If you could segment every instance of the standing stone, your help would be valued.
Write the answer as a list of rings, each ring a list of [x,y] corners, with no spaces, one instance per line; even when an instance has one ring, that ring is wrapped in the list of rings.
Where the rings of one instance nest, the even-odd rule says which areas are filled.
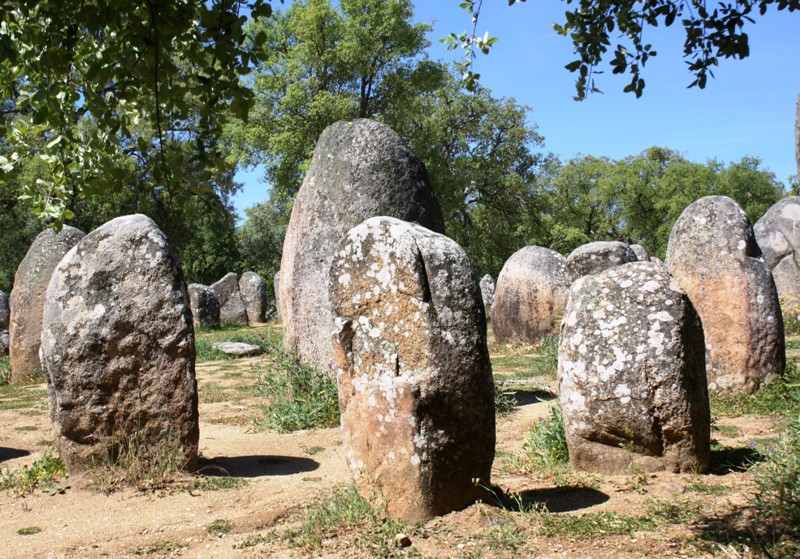
[[[275,274],[273,278],[273,287],[274,291],[275,303],[276,318],[278,322],[284,322],[281,315],[280,294],[280,282],[281,272],[279,269]]]
[[[495,425],[492,372],[486,342],[485,317],[480,292],[468,257],[454,241],[420,226],[385,217],[375,217],[352,229],[343,239],[330,273],[331,297],[336,317],[334,348],[338,379],[344,454],[362,496],[376,498],[392,517],[412,523],[463,508],[484,495],[489,483],[495,445]]]
[[[685,209],[674,226],[669,239],[667,254],[667,266],[700,315],[705,334],[707,375],[710,390],[734,392],[742,391],[753,392],[782,372],[785,365],[785,352],[783,322],[774,282],[757,243],[750,223],[743,211],[732,199],[722,196],[710,196],[699,199]]]
[[[249,325],[246,309],[240,291],[238,278],[237,274],[230,272],[218,281],[210,286],[217,296],[220,310],[220,322],[224,325]]]
[[[612,267],[626,263],[639,261],[637,256],[628,244],[618,241],[599,241],[585,244],[573,250],[567,258],[567,276],[570,283],[583,276],[598,273]]]
[[[479,284],[483,302],[485,310],[486,309],[488,313],[493,304],[495,296],[496,286],[495,280],[490,274],[485,274],[481,279]]]
[[[11,302],[9,328],[9,352],[12,383],[24,381],[36,376],[41,372],[39,355],[43,309],[46,290],[54,269],[62,258],[85,235],[81,230],[65,225],[57,235],[52,229],[47,229],[40,233],[33,242],[17,270],[11,295]]]
[[[242,300],[245,307],[248,321],[250,325],[264,324],[267,304],[266,291],[266,286],[262,278],[256,272],[248,271],[243,273],[239,279],[239,288]]]
[[[499,342],[521,341],[532,344],[536,343],[544,337],[557,331],[559,321],[566,305],[569,289],[566,270],[567,261],[561,254],[546,248],[535,246],[528,246],[514,253],[504,265],[498,277],[497,287],[494,304],[492,308],[492,323],[495,336]]]
[[[4,355],[8,353],[9,337],[8,331],[10,314],[10,309],[8,297],[4,292],[0,290],[0,355]]]
[[[215,291],[207,286],[200,284],[191,284],[187,286],[194,329],[215,329],[220,327],[220,309],[218,300]]]
[[[783,199],[775,204],[755,223],[754,230],[756,240],[763,254],[764,259],[772,274],[779,296],[788,302],[800,301],[800,247],[800,197],[792,196]]]
[[[152,220],[141,214],[113,219],[87,235],[64,258],[55,270],[47,291],[42,330],[42,362],[48,387],[50,413],[56,435],[56,445],[69,470],[76,471],[103,461],[109,452],[123,453],[133,445],[140,460],[162,452],[176,452],[186,470],[195,469],[198,450],[198,407],[195,374],[195,342],[186,284],[176,255],[164,235]]]
[[[426,167],[404,143],[400,136],[385,125],[366,119],[360,119],[350,122],[338,122],[325,129],[317,143],[310,168],[296,197],[284,242],[281,265],[281,318],[285,323],[284,344],[287,348],[295,347],[303,360],[322,369],[332,366],[331,332],[333,328],[333,315],[327,282],[334,254],[341,239],[348,230],[373,216],[388,216],[419,224],[437,232],[444,233],[444,222],[439,205],[430,187]]]
[[[710,411],[705,373],[703,331],[698,317],[687,296],[672,279],[664,267],[648,262],[638,262],[615,267],[596,275],[585,276],[573,284],[562,328],[559,349],[559,371],[560,397],[571,464],[574,468],[610,475],[631,473],[631,467],[646,471],[703,472],[708,468],[710,457]]]
[[[9,328],[10,314],[10,310],[9,299],[5,292],[0,289],[0,330],[6,330]]]
[[[634,245],[630,245],[630,249],[632,250],[636,257],[638,261],[650,261],[651,258],[646,249],[642,245],[636,244],[632,244]]]

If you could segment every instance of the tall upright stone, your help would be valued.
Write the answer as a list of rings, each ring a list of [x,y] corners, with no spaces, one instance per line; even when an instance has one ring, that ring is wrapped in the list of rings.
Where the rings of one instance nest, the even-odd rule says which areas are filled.
[[[670,272],[688,296],[700,316],[705,333],[707,375],[710,391],[753,392],[782,372],[785,365],[785,348],[783,324],[775,283],[759,248],[751,224],[743,211],[732,199],[722,196],[708,196],[695,201],[682,212],[670,235],[667,252],[667,265]]]
[[[220,314],[220,322],[224,325],[233,325],[244,326],[249,325],[246,307],[242,298],[240,290],[238,277],[236,273],[231,272],[210,286],[216,295],[219,304]]]
[[[628,244],[618,241],[598,241],[585,244],[572,251],[567,257],[567,273],[569,284],[580,277],[601,272],[611,267],[640,260]]]
[[[303,360],[322,369],[329,369],[333,359],[330,334],[333,328],[333,315],[327,283],[333,256],[343,235],[353,227],[372,216],[387,216],[417,223],[436,232],[444,233],[444,222],[439,205],[431,189],[424,164],[405,144],[400,136],[388,127],[371,120],[360,119],[350,122],[339,122],[327,127],[318,140],[309,170],[295,199],[283,247],[280,290],[281,318],[285,322],[284,347],[295,347]]]
[[[512,255],[504,265],[498,277],[495,299],[492,309],[492,321],[495,337],[500,342],[521,341],[532,344],[539,342],[542,338],[557,331],[559,321],[566,305],[569,289],[566,268],[567,261],[561,254],[546,248],[535,246],[529,246],[521,249]]]
[[[133,446],[141,459],[158,452],[176,452],[186,470],[195,468],[199,433],[197,391],[195,376],[195,342],[186,284],[176,255],[164,235],[152,220],[141,214],[113,219],[87,235],[63,259],[54,272],[47,291],[42,330],[42,362],[48,387],[50,412],[56,436],[56,446],[70,471],[79,471],[93,464],[102,464],[108,454],[123,453]]]
[[[391,517],[415,523],[462,508],[482,496],[489,485],[495,445],[495,424],[492,375],[486,341],[486,323],[479,287],[468,257],[454,241],[417,225],[386,217],[373,217],[348,232],[336,254],[330,274],[331,297],[338,327],[334,337],[344,454],[361,495],[378,499]]]
[[[254,325],[265,323],[266,309],[267,305],[266,286],[261,276],[254,272],[250,271],[245,271],[239,279],[239,288],[249,324]]]
[[[39,355],[43,309],[46,290],[54,269],[62,258],[85,235],[81,230],[65,225],[57,235],[52,229],[47,229],[40,233],[33,242],[17,270],[11,295],[11,302],[9,328],[9,353],[12,382],[24,381],[39,374],[41,370]]]
[[[196,284],[189,284],[187,288],[190,302],[190,307],[193,320],[193,325],[195,329],[215,329],[220,327],[220,310],[219,303],[215,291],[208,286],[194,283]]]
[[[687,296],[672,279],[664,267],[650,262],[638,262],[617,266],[595,275],[584,276],[573,284],[563,323],[559,347],[559,379],[561,406],[571,465],[575,468],[606,474],[629,474],[632,468],[646,471],[701,472],[708,468],[710,459],[710,412],[704,364],[704,346],[702,326]]]
[[[273,281],[274,298],[275,304],[276,320],[279,322],[284,322],[281,316],[280,293],[280,283],[281,271],[279,270],[274,274]]]
[[[767,211],[756,223],[753,228],[757,243],[762,251],[764,259],[771,272],[779,295],[794,307],[800,300],[800,197],[791,196],[782,199],[771,207]]]
[[[4,292],[0,290],[0,355],[4,355],[8,353],[9,337],[8,331],[10,314],[10,309],[8,296]]]
[[[490,274],[485,274],[481,279],[479,284],[484,305],[484,306],[488,314],[494,302],[496,287],[496,283]]]

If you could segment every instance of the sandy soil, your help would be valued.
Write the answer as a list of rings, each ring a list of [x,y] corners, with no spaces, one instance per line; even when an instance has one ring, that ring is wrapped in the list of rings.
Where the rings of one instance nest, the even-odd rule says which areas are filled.
[[[206,475],[223,472],[246,481],[240,488],[224,490],[172,489],[150,492],[127,489],[106,494],[80,479],[68,478],[61,493],[35,492],[20,498],[9,491],[0,492],[0,558],[189,557],[193,558],[310,557],[309,552],[279,539],[243,549],[236,549],[246,538],[298,524],[309,504],[330,494],[336,485],[350,480],[340,447],[338,428],[281,434],[254,431],[251,420],[258,400],[254,397],[229,399],[224,396],[235,386],[244,391],[256,381],[252,359],[199,365],[202,466]],[[645,515],[649,501],[686,495],[688,485],[699,482],[730,487],[722,496],[695,495],[711,515],[724,516],[725,511],[742,511],[751,489],[748,473],[702,476],[657,475],[594,479],[590,487],[581,486],[580,477],[559,488],[552,477],[522,472],[512,462],[533,422],[549,413],[550,400],[527,395],[514,412],[498,420],[498,456],[493,479],[504,491],[518,493],[525,503],[543,502],[553,514],[611,511]],[[485,544],[494,532],[511,523],[532,522],[527,515],[513,515],[495,506],[479,504],[411,529],[412,547],[394,552],[399,556],[444,557],[506,557],[504,548]],[[677,526],[643,534],[606,537],[589,541],[574,538],[532,537],[522,545],[522,556],[616,558],[705,556],[686,542],[697,527]],[[26,409],[0,410],[0,467],[13,471],[40,458],[52,437],[42,385],[27,388],[41,397]],[[714,437],[727,445],[744,447],[750,439],[769,436],[773,427],[769,421],[752,417],[720,421],[729,437],[716,432]],[[312,557],[371,557],[371,553],[336,538],[313,552]],[[217,520],[231,521],[233,530],[220,538],[207,528]],[[159,550],[160,542],[179,542],[182,548]],[[40,533],[20,536],[18,529],[40,527]]]

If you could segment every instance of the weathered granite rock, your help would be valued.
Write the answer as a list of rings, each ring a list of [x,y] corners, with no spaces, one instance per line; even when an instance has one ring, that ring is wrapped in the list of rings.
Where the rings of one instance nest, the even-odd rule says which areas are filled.
[[[5,292],[0,290],[0,330],[6,330],[9,328],[10,314],[10,310],[9,299]]]
[[[236,273],[230,272],[218,281],[210,286],[216,295],[219,303],[220,313],[220,322],[224,325],[249,325],[246,309],[240,291],[238,277]]]
[[[763,257],[772,274],[779,296],[788,302],[795,303],[800,301],[800,247],[800,197],[793,196],[782,199],[772,206],[756,223],[753,228],[757,243],[762,251]]]
[[[281,273],[279,269],[275,274],[273,280],[273,287],[274,291],[275,303],[276,320],[279,322],[283,322],[281,315],[280,294],[280,281]]]
[[[575,468],[606,474],[627,474],[631,466],[646,471],[665,470],[675,472],[706,471],[710,458],[710,412],[704,364],[704,346],[702,326],[687,296],[672,279],[664,267],[648,262],[637,262],[612,268],[595,275],[584,276],[573,284],[563,323],[559,348],[559,372],[560,396],[571,465]]]
[[[212,344],[212,348],[213,348],[223,353],[236,357],[244,357],[261,355],[262,351],[261,348],[257,345],[240,342],[219,342]]]
[[[491,309],[494,301],[496,288],[496,283],[490,274],[485,274],[481,279],[479,284],[484,305],[487,312]]]
[[[249,324],[253,325],[265,323],[265,319],[267,303],[266,292],[266,286],[262,278],[257,273],[250,271],[245,271],[239,279],[239,288],[242,300],[245,307]]]
[[[284,242],[281,265],[281,318],[285,324],[284,347],[295,347],[303,360],[325,370],[331,366],[333,357],[330,334],[333,328],[333,315],[327,283],[334,252],[346,232],[366,219],[375,216],[388,216],[416,223],[435,231],[444,233],[444,222],[439,205],[430,187],[426,167],[404,143],[400,136],[388,127],[370,120],[361,119],[350,122],[339,122],[327,127],[318,140],[310,168],[296,197]]]
[[[8,330],[0,330],[0,354],[4,355],[8,354],[9,340],[9,334]]]
[[[220,308],[216,293],[211,287],[197,283],[188,285],[188,291],[194,328],[209,329],[215,329],[220,327]]]
[[[12,383],[28,380],[41,372],[39,355],[43,309],[46,290],[54,269],[62,258],[85,235],[81,230],[65,225],[57,235],[52,229],[47,229],[39,234],[33,242],[17,270],[12,291],[9,326],[9,357]]]
[[[557,332],[558,324],[566,304],[569,291],[569,284],[566,272],[566,260],[561,254],[546,248],[535,246],[529,246],[519,250],[510,257],[499,274],[492,313],[493,331],[498,342],[521,341],[533,344],[550,334]]]
[[[650,261],[651,259],[650,255],[644,247],[638,244],[629,245],[631,250],[635,255],[638,261]]]
[[[361,495],[378,499],[391,517],[416,522],[463,508],[482,496],[489,483],[495,445],[495,423],[491,366],[486,345],[485,316],[479,289],[468,257],[454,241],[419,226],[384,216],[367,220],[347,233],[336,256],[330,274],[331,296],[337,318],[334,342],[345,456]]]
[[[667,248],[667,265],[670,272],[688,296],[700,316],[704,329],[706,348],[706,363],[709,389],[713,391],[754,391],[783,371],[785,364],[785,352],[783,322],[774,282],[757,243],[750,223],[743,211],[732,199],[721,196],[709,196],[697,200],[684,210],[672,230]]]
[[[186,284],[176,255],[164,235],[153,221],[142,215],[131,215],[111,220],[84,237],[61,261],[54,272],[48,287],[43,317],[41,354],[49,395],[50,413],[56,435],[56,446],[70,471],[79,471],[93,464],[101,464],[110,452],[124,452],[132,445],[142,460],[149,454],[171,450],[181,454],[185,470],[194,470],[198,452],[198,407],[195,374],[195,343]]]
[[[585,244],[573,250],[567,258],[567,270],[568,282],[571,283],[580,277],[600,272],[612,267],[626,263],[639,261],[636,255],[628,244],[618,241],[599,241]]]

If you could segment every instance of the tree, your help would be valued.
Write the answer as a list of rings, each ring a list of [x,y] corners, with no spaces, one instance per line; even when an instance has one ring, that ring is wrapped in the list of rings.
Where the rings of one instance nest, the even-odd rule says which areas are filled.
[[[0,41],[0,86],[3,100],[0,127],[0,169],[8,175],[18,163],[32,156],[39,157],[48,170],[37,182],[23,184],[23,198],[31,201],[36,214],[60,224],[74,215],[68,203],[90,193],[106,193],[121,186],[131,162],[148,166],[152,184],[147,188],[168,190],[191,189],[193,185],[180,180],[187,164],[218,167],[223,158],[216,141],[229,114],[245,117],[252,102],[252,92],[239,80],[262,55],[260,35],[247,36],[244,32],[247,11],[253,19],[269,15],[271,8],[264,0],[210,0],[204,3],[190,0],[147,0],[140,2],[46,0],[4,1]]]
[[[294,3],[285,13],[277,13],[271,18],[253,23],[249,35],[264,35],[266,57],[255,73],[252,83],[256,101],[249,125],[237,124],[228,129],[228,137],[236,157],[247,164],[263,164],[266,168],[266,178],[276,195],[287,201],[296,193],[318,137],[327,126],[337,121],[358,118],[374,118],[391,121],[417,97],[433,91],[439,84],[444,71],[443,67],[426,59],[423,51],[429,45],[426,36],[430,26],[412,23],[413,12],[409,0],[341,0],[335,8],[328,0],[309,0]]]
[[[577,58],[565,66],[570,71],[577,74],[576,85],[577,99],[583,99],[591,92],[597,92],[594,77],[603,62],[607,62],[615,75],[629,73],[631,80],[623,89],[640,97],[646,85],[642,74],[648,60],[657,55],[653,46],[644,39],[647,27],[672,26],[677,20],[684,29],[684,56],[687,60],[688,69],[694,78],[689,87],[704,88],[720,58],[746,58],[750,54],[748,37],[745,31],[746,24],[754,24],[756,15],[764,15],[770,7],[791,12],[800,9],[800,0],[738,0],[732,4],[720,0],[715,7],[696,0],[565,0],[566,4],[576,6],[571,10],[566,10],[564,23],[554,25],[555,31],[572,39]],[[476,31],[483,0],[468,0],[460,4],[472,15],[473,29],[471,34],[453,34],[445,40],[453,49],[462,46],[465,50],[465,60],[462,65],[466,71],[467,84],[473,84],[475,75],[470,71],[476,48],[486,53],[496,39],[478,35]],[[613,34],[619,41],[610,53]],[[527,0],[508,0],[510,5]]]
[[[253,82],[257,101],[249,126],[231,126],[229,138],[238,155],[254,154],[248,163],[264,163],[272,190],[271,203],[280,205],[292,199],[307,168],[317,136],[332,122],[363,117],[378,119],[397,131],[426,165],[434,191],[442,206],[449,235],[463,246],[480,273],[497,273],[507,257],[526,241],[537,224],[535,174],[544,157],[534,152],[543,141],[529,121],[529,110],[512,99],[497,99],[485,87],[466,93],[449,68],[424,56],[429,26],[414,23],[410,0],[342,0],[335,9],[328,0],[308,0],[255,25],[251,31],[266,34],[270,58],[256,70]]]

